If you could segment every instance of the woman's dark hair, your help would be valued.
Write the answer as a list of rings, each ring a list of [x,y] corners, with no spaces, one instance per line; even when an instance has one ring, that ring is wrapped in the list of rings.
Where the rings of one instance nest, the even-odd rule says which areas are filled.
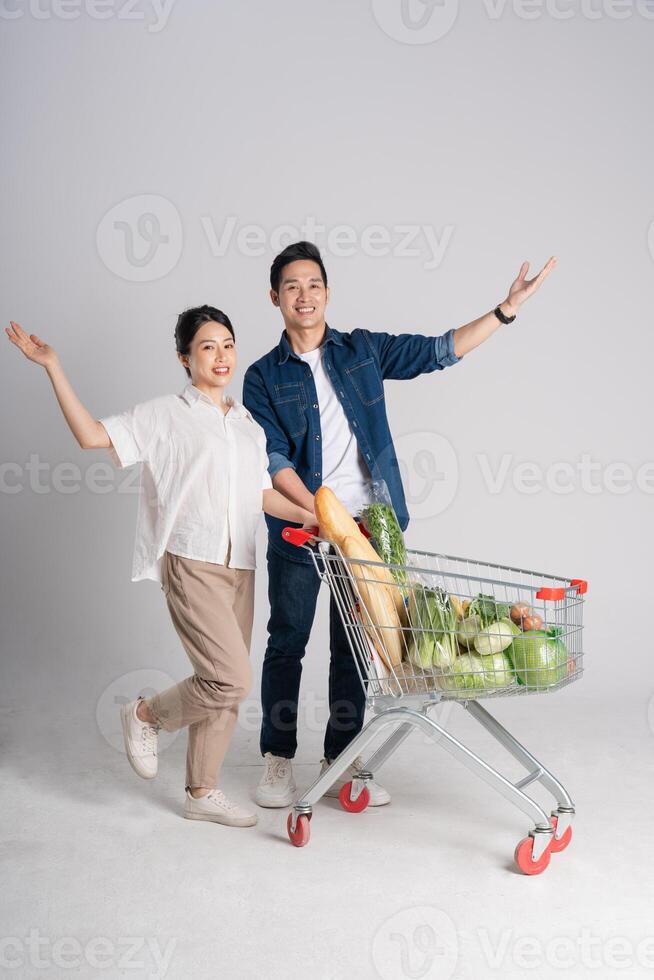
[[[306,241],[301,241],[289,245],[275,257],[270,270],[270,283],[273,290],[278,293],[283,268],[294,261],[303,260],[310,260],[318,264],[325,288],[328,284],[327,275],[318,247],[314,244]]]
[[[205,305],[188,309],[179,315],[175,329],[175,340],[177,352],[184,355],[189,354],[193,339],[202,325],[208,322],[216,322],[226,327],[235,340],[234,329],[230,320],[223,312],[209,305]],[[191,378],[191,373],[186,365],[184,365],[187,375]]]

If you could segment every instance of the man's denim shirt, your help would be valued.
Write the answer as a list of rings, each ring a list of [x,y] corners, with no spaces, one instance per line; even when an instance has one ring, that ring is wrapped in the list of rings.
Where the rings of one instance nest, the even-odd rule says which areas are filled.
[[[400,473],[387,418],[383,382],[388,379],[406,380],[449,366],[461,360],[454,353],[453,329],[438,338],[414,334],[394,335],[360,329],[345,334],[327,327],[323,347],[323,362],[373,479],[385,480],[402,530],[407,527],[409,519]],[[293,468],[311,493],[322,485],[322,448],[319,406],[311,367],[295,354],[283,332],[279,345],[248,368],[244,379],[243,403],[266,432],[270,477],[285,467]],[[287,522],[266,515],[271,548],[296,561],[311,561],[308,553],[283,540],[281,533]]]

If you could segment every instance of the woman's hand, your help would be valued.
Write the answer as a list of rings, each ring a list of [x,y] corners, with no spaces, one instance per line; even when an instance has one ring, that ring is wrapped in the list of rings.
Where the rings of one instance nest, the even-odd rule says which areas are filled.
[[[45,368],[62,411],[70,429],[81,447],[85,449],[111,448],[112,444],[107,432],[99,421],[94,419],[76,395],[65,374],[55,350],[35,335],[28,335],[19,324],[11,321],[11,329],[5,328],[6,333],[12,343],[21,350],[27,358]]]
[[[5,331],[10,341],[23,352],[28,359],[46,368],[50,367],[59,361],[55,350],[35,335],[28,335],[18,323],[10,320],[11,328],[6,327]]]
[[[276,489],[264,489],[262,495],[262,508],[265,513],[271,516],[302,525],[306,529],[311,529],[316,527],[318,523],[313,512],[292,502]]]
[[[506,300],[500,304],[502,311],[508,316],[512,316],[517,313],[520,307],[540,286],[557,264],[557,258],[552,256],[534,279],[527,280],[526,276],[529,269],[529,263],[525,261],[521,266],[518,276],[511,286]]]

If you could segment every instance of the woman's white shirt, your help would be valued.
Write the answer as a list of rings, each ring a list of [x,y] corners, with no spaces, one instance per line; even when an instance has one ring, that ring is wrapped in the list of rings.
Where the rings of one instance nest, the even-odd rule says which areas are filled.
[[[265,433],[242,404],[229,399],[230,409],[226,414],[196,387],[189,383],[181,394],[163,396],[137,405],[126,412],[100,419],[112,442],[112,456],[120,468],[142,463],[137,524],[131,581],[150,579],[161,582],[162,556],[166,550],[184,557],[225,565],[229,554],[229,567],[252,570],[256,567],[255,536],[262,509],[262,491],[272,486],[268,471]]]

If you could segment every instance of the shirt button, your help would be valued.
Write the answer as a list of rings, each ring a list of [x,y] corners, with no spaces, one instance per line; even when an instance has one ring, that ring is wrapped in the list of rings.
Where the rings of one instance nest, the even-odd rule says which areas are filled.
[[[320,440],[320,435],[316,435],[316,439],[317,441]]]
[[[353,421],[353,427],[357,427],[357,422],[355,421]]]
[[[314,403],[312,408],[317,410],[319,407],[317,403]]]
[[[342,391],[340,391],[340,396],[343,397],[344,397],[344,392]]]
[[[320,477],[320,473],[317,472],[313,475],[318,478]]]

